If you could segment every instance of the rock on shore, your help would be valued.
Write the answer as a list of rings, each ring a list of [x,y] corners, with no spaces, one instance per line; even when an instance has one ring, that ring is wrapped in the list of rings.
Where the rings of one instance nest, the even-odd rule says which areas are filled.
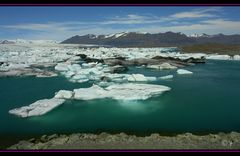
[[[240,133],[232,132],[227,134],[223,133],[203,135],[200,136],[189,133],[180,134],[175,136],[162,136],[156,133],[149,136],[142,137],[133,135],[128,135],[124,133],[116,134],[100,133],[102,134],[91,134],[81,133],[66,135],[59,135],[55,134],[49,136],[45,135],[40,138],[33,138],[28,140],[24,140],[8,148],[12,150],[21,149],[76,149],[138,149],[206,149],[210,150],[217,149],[240,149]]]

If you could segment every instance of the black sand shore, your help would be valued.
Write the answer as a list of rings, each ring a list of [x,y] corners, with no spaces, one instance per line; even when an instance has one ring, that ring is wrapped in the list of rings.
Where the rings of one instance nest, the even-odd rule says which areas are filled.
[[[189,133],[180,134],[175,136],[162,136],[156,133],[152,134],[148,136],[142,136],[128,135],[124,133],[114,134],[103,133],[99,134],[94,134],[78,133],[67,135],[59,135],[55,134],[47,136],[48,135],[44,135],[38,138],[33,138],[26,140],[21,141],[14,145],[8,147],[7,149],[13,150],[20,149],[82,149],[240,149],[240,133],[234,132],[229,133],[223,133],[203,135],[196,135]]]

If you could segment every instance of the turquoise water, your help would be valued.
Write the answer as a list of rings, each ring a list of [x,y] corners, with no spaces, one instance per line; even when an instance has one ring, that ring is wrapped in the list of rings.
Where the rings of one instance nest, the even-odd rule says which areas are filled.
[[[138,134],[146,134],[154,132],[165,133],[180,133],[185,132],[200,133],[219,132],[240,131],[240,104],[239,100],[240,94],[240,61],[209,61],[205,64],[200,64],[186,68],[195,73],[192,75],[177,75],[175,70],[171,71],[159,71],[147,69],[131,67],[127,73],[142,73],[147,76],[162,76],[173,73],[174,77],[172,80],[163,80],[152,83],[170,86],[172,90],[161,95],[144,101],[135,101],[127,102],[107,99],[84,101],[67,101],[61,106],[43,116],[27,118],[20,118],[7,113],[10,109],[30,104],[40,99],[53,97],[55,92],[61,89],[67,89],[71,90],[82,87],[91,87],[89,83],[80,84],[67,81],[64,77],[42,78],[27,77],[17,78],[0,78],[0,118],[1,122],[0,135],[13,135],[37,134],[35,135],[58,133],[89,132],[111,132],[113,133],[122,132]]]

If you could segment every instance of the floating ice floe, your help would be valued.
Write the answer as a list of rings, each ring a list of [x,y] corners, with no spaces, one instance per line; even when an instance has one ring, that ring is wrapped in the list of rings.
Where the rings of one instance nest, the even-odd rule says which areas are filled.
[[[71,99],[73,95],[73,92],[71,91],[65,90],[61,90],[59,91],[55,94],[54,98],[67,99]]]
[[[25,69],[29,67],[30,66],[24,63],[2,63],[0,66],[0,71],[7,71],[16,70],[20,70]]]
[[[109,97],[108,92],[104,89],[96,85],[91,86],[93,87],[87,88],[74,89],[74,99],[83,100],[87,100],[98,99],[105,98]]]
[[[213,54],[211,55],[211,54],[206,57],[207,59],[220,60],[231,60],[231,56],[227,55],[221,55]]]
[[[193,72],[183,69],[178,69],[177,72],[179,74],[193,74]]]
[[[177,58],[182,60],[186,60],[192,58],[196,59],[200,59],[204,57],[205,59],[206,55],[207,54],[201,53],[176,53],[178,54],[174,54],[176,55],[172,57]]]
[[[168,79],[172,79],[173,77],[173,75],[167,75],[165,76],[159,77],[159,79],[164,79],[162,80]]]
[[[208,59],[217,60],[240,60],[240,55],[228,56],[230,55],[223,55],[213,54],[209,54],[209,56],[208,54],[206,58]]]
[[[235,60],[240,60],[240,55],[234,55],[233,58]]]
[[[87,100],[101,99],[106,98],[110,98],[118,100],[144,100],[156,95],[160,95],[162,93],[170,90],[171,88],[162,85],[144,84],[126,83],[124,84],[114,84],[109,86],[105,88],[103,88],[97,85],[93,85],[93,86],[89,88],[85,88],[75,89],[73,91],[61,90],[55,94],[55,97],[51,99],[45,99],[37,101],[30,105],[10,110],[9,113],[12,114],[16,115],[20,117],[24,117],[39,116],[45,114],[55,108],[64,103],[66,99]]]
[[[32,104],[28,106],[24,106],[20,108],[13,109],[8,112],[11,114],[13,114],[25,118],[23,117],[39,116],[45,114],[55,108],[64,103],[66,101],[63,99],[53,98],[51,99],[45,99],[37,101]]]
[[[171,88],[162,85],[144,84],[126,83],[124,84],[115,84],[111,85],[106,88],[105,89],[96,85],[94,85],[90,88],[86,88],[74,89],[74,99],[83,100],[89,100],[106,98],[110,98],[120,100],[144,100],[149,98],[155,95],[158,95],[166,91],[169,91]]]
[[[57,74],[53,72],[45,70],[43,70],[36,68],[28,68],[27,66],[23,65],[13,65],[9,67],[9,65],[7,65],[7,68],[5,64],[3,64],[0,68],[0,77],[17,76],[28,76],[45,77],[52,77],[57,76]]]
[[[131,74],[133,75],[129,75],[128,80],[128,81],[132,82],[130,81],[148,81],[147,77],[143,76],[145,75],[139,74]]]
[[[69,64],[65,63],[59,63],[55,66],[55,70],[60,71],[68,71],[68,68]]]
[[[116,82],[106,82],[102,81],[96,84],[101,87],[107,87],[111,85],[116,84]]]
[[[130,82],[135,81],[155,81],[158,79],[155,77],[149,77],[145,76],[142,74],[131,74],[133,75],[129,75],[127,80]]]
[[[171,90],[169,87],[161,85],[145,84],[138,84],[130,83],[126,83],[124,84],[118,84],[112,85],[106,88],[107,91],[109,91],[110,95],[111,98],[121,100],[145,100],[153,96],[162,94],[164,92]]]
[[[168,69],[174,69],[178,68],[168,63],[163,63],[159,65],[148,65],[147,68],[157,69],[161,70]]]
[[[158,79],[155,77],[149,77],[145,76],[142,74],[126,74],[108,73],[111,72],[111,67],[103,65],[102,63],[83,63],[86,65],[82,66],[78,64],[76,64],[68,65],[61,63],[61,65],[58,64],[55,68],[55,70],[57,66],[61,66],[58,68],[57,69],[61,71],[62,74],[72,82],[81,83],[89,81],[99,82],[100,81],[114,82],[118,83],[129,82],[150,81],[155,81]]]

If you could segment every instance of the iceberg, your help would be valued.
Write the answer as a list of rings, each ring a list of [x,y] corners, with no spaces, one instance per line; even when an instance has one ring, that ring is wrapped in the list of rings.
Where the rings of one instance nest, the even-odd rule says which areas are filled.
[[[107,90],[106,92],[106,90],[102,88],[97,85],[93,85],[92,87],[88,88],[86,88],[74,89],[74,99],[83,100],[90,100],[94,99],[105,98],[109,97],[108,92]]]
[[[112,82],[106,82],[102,81],[97,84],[97,85],[101,87],[107,87],[116,83]]]
[[[81,83],[88,82],[90,80],[88,79],[80,79],[75,82]]]
[[[90,68],[95,66],[99,63],[95,62],[92,62],[88,63],[83,63],[82,66],[86,68]]]
[[[214,55],[209,55],[205,58],[207,59],[220,60],[231,60],[231,57],[228,55],[222,55],[212,54]]]
[[[155,77],[146,77],[147,79],[147,81],[156,81],[158,79]]]
[[[128,77],[128,81],[147,81],[147,79],[144,75],[140,74],[133,74]]]
[[[77,71],[81,70],[81,66],[78,64],[71,64],[73,65],[69,65],[68,68],[69,70],[73,72],[77,72]]]
[[[20,69],[27,68],[30,66],[26,64],[20,64],[10,63],[8,67],[10,68],[8,69]]]
[[[162,80],[167,79],[172,79],[173,77],[173,75],[167,75],[165,76],[159,77],[159,79],[164,79]]]
[[[64,103],[66,101],[63,99],[54,98],[50,99],[44,99],[37,101],[30,105],[29,106],[25,106],[18,108],[10,110],[9,113],[12,114],[17,115],[17,116],[25,118],[25,117],[38,116],[45,114],[55,108]]]
[[[75,80],[86,79],[87,79],[87,76],[85,75],[78,74],[80,75],[74,75],[71,79]]]
[[[65,90],[61,90],[56,93],[55,94],[54,98],[67,99],[68,99],[72,98],[73,94],[73,92],[71,91]]]
[[[61,73],[64,75],[65,75],[66,78],[70,78],[75,75],[75,73],[71,71],[67,71],[66,73]]]
[[[118,100],[144,100],[149,98],[155,95],[158,95],[166,91],[169,91],[171,88],[162,85],[144,84],[126,83],[124,84],[114,84],[107,87],[105,89],[97,85],[93,85],[92,87],[88,88],[86,88],[74,89],[74,99],[83,100],[89,100],[106,98],[110,98]]]
[[[177,67],[172,65],[168,63],[161,63],[163,64],[155,65],[148,65],[147,68],[158,69],[159,70],[172,69],[176,69]]]
[[[97,85],[93,85],[93,86],[89,88],[86,88],[74,89],[72,93],[72,91],[65,90],[61,90],[56,93],[54,98],[50,99],[45,99],[39,100],[28,106],[25,106],[18,108],[10,110],[9,113],[12,114],[25,118],[25,117],[38,116],[46,114],[48,112],[64,103],[66,99],[87,100],[99,99],[106,98],[110,98],[118,100],[145,100],[153,96],[158,95],[159,95],[164,92],[171,90],[169,87],[161,85],[145,84],[126,83],[124,84],[113,84],[105,88],[105,89]]]
[[[131,74],[133,75],[129,75],[127,79],[127,80],[131,82],[138,81],[136,82],[147,81],[155,81],[158,79],[155,77],[149,77],[145,76],[142,74]]]
[[[193,74],[193,72],[186,70],[182,69],[178,69],[177,72],[179,74]]]
[[[233,58],[233,60],[240,60],[240,55],[234,55]]]
[[[106,88],[106,89],[109,93],[109,97],[118,100],[145,100],[151,97],[156,95],[160,95],[162,93],[170,90],[171,88],[162,85],[144,84],[126,83],[124,84],[118,84],[112,85]]]
[[[63,63],[59,63],[55,66],[55,70],[60,71],[68,71],[68,68],[69,64]]]

